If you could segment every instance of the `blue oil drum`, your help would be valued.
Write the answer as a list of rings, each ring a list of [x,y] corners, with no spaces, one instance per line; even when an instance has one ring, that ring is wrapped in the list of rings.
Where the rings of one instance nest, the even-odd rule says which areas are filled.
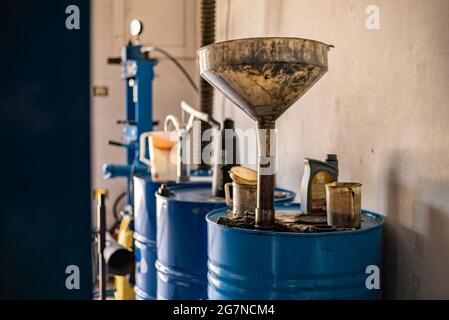
[[[368,277],[373,274],[370,266],[381,269],[381,257],[383,218],[378,214],[362,210],[362,227],[358,230],[312,233],[277,232],[228,227],[217,224],[219,217],[226,216],[226,209],[217,209],[207,215],[208,233],[208,298],[214,300],[222,300],[259,299],[263,300],[274,299],[286,300],[293,299],[379,299],[381,290],[375,288],[369,289],[366,284]],[[297,204],[276,205],[276,211],[299,212],[301,206]]]
[[[213,197],[211,191],[211,183],[192,186],[177,186],[172,188],[169,196],[156,195],[157,201],[157,255],[158,259],[156,263],[157,273],[157,299],[166,300],[188,300],[207,299],[207,226],[205,218],[210,211],[217,208],[224,208],[220,211],[225,211],[225,203],[223,198]],[[276,189],[283,192],[284,196],[277,201],[293,201],[295,193],[281,189]]]
[[[157,258],[155,244],[151,244],[143,243],[139,241],[135,240],[134,243],[134,251],[136,268],[135,273],[135,286],[134,288],[137,300],[154,300],[156,296],[156,277],[155,262]]]
[[[154,194],[162,184],[153,182],[149,176],[136,176],[133,178],[134,186],[134,234],[135,274],[135,284],[134,288],[136,295],[136,299],[156,299],[156,273],[155,264],[157,255],[156,248],[156,203]]]
[[[156,204],[155,193],[160,187],[162,183],[152,181],[150,175],[141,175],[133,177],[134,221],[134,235],[135,271],[135,284],[134,288],[136,295],[136,299],[145,300],[152,300],[156,299],[156,292],[157,280],[155,263],[157,258],[156,239]],[[202,177],[207,178],[210,173],[206,171],[193,171],[190,175],[197,178]],[[168,184],[170,186],[195,185],[202,182],[187,182],[179,184],[173,182]]]

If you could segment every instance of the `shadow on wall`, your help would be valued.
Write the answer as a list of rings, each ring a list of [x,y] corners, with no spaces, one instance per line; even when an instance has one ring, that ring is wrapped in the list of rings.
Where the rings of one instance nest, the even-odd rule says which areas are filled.
[[[384,234],[383,275],[382,286],[385,299],[449,299],[449,278],[447,274],[449,262],[449,210],[441,209],[449,194],[449,181],[445,180],[429,166],[429,171],[424,179],[407,168],[415,164],[417,155],[401,151],[393,154],[388,165],[388,176],[386,188],[386,201]],[[436,173],[435,180],[429,179]]]

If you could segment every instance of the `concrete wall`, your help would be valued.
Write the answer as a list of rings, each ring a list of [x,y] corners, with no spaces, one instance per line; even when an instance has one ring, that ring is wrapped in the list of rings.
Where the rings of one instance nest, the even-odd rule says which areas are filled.
[[[144,31],[141,37],[141,44],[158,46],[173,54],[190,73],[198,78],[194,58],[197,47],[196,0],[92,0],[91,29],[91,79],[92,85],[108,86],[109,95],[105,97],[97,96],[91,99],[92,180],[93,188],[104,187],[108,189],[110,194],[107,204],[108,208],[108,225],[113,222],[112,213],[112,205],[117,196],[125,189],[125,179],[104,180],[102,176],[102,167],[105,162],[120,164],[125,163],[125,150],[121,148],[107,145],[107,139],[119,140],[122,134],[122,126],[116,125],[116,120],[123,119],[125,114],[124,103],[124,90],[120,72],[120,66],[106,64],[107,58],[113,56],[119,56],[123,45],[128,41],[129,37],[128,27],[130,19],[137,18],[144,22]],[[167,114],[181,115],[179,104],[181,100],[185,100],[193,105],[197,104],[197,95],[184,77],[174,65],[163,56],[155,55],[160,60],[155,68],[156,75],[153,85],[153,119],[159,120],[162,124]],[[159,130],[163,126],[159,126],[154,129]]]
[[[303,171],[303,157],[311,157],[321,159],[328,153],[337,153],[340,161],[340,179],[363,182],[363,207],[380,213],[386,218],[383,284],[385,297],[406,299],[449,298],[449,153],[449,41],[449,0],[369,0],[220,0],[218,40],[259,36],[291,36],[309,38],[335,45],[329,55],[329,72],[301,99],[278,120],[280,147],[278,185],[298,191]],[[255,125],[246,115],[216,93],[216,116],[233,116],[239,128],[249,128]],[[376,4],[380,10],[380,30],[368,30],[365,26],[366,6]]]

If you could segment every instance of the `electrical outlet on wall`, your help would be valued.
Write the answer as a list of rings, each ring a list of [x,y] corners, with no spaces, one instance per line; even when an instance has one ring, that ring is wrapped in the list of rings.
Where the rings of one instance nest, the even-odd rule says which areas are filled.
[[[108,96],[108,87],[106,86],[101,86],[95,85],[97,86],[93,86],[93,96]]]

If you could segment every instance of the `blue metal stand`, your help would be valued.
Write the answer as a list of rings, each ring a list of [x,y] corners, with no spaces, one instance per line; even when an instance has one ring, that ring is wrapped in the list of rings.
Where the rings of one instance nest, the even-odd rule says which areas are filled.
[[[130,187],[133,175],[143,175],[148,172],[148,168],[143,164],[138,161],[139,139],[140,134],[147,131],[152,131],[153,127],[152,104],[152,83],[154,75],[154,67],[158,60],[150,59],[141,51],[142,47],[140,44],[135,45],[130,42],[123,48],[121,61],[122,73],[122,79],[124,80],[125,92],[126,119],[116,122],[124,125],[123,132],[123,142],[118,142],[110,141],[110,144],[127,148],[126,164],[122,165],[110,164],[103,165],[103,176],[107,179],[122,177],[127,178],[126,189],[127,199],[127,203],[132,205],[132,199]]]
[[[109,141],[110,144],[127,148],[126,159],[126,164],[121,165],[113,164],[104,164],[103,169],[104,178],[109,179],[122,177],[126,179],[126,194],[127,204],[131,206],[135,219],[134,223],[135,229],[134,237],[135,241],[134,249],[136,262],[136,268],[135,277],[137,298],[144,299],[153,299],[156,295],[155,289],[156,277],[154,262],[156,258],[155,212],[156,210],[154,193],[161,184],[152,181],[148,167],[139,161],[139,138],[142,133],[153,130],[152,101],[152,83],[154,75],[153,67],[157,64],[157,60],[149,59],[147,55],[141,52],[143,47],[139,44],[135,45],[130,42],[123,48],[121,57],[122,77],[124,81],[125,97],[125,111],[126,119],[116,122],[123,125],[123,142]],[[144,291],[147,295],[143,296]]]

